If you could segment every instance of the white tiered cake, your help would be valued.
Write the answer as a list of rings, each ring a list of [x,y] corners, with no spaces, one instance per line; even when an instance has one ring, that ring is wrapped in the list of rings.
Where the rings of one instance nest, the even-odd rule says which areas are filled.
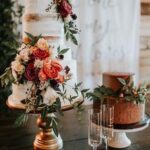
[[[62,21],[58,19],[58,15],[54,9],[50,12],[46,12],[45,8],[47,8],[50,1],[46,0],[25,0],[25,12],[23,16],[23,38],[26,37],[25,31],[26,32],[30,33],[35,36],[42,34],[43,37],[47,39],[50,45],[54,46],[55,51],[57,52],[57,49],[59,45],[62,49],[66,48],[64,42],[64,32],[63,23]],[[27,96],[26,92],[29,87],[31,86],[29,81],[29,83],[28,84],[20,85],[13,84],[12,89],[12,94],[9,99],[9,104],[13,106],[17,106],[21,108],[25,107],[21,104],[21,100],[26,98]],[[67,83],[69,86],[68,85],[67,89],[69,92],[69,94],[75,94],[75,92],[69,87],[74,85],[77,81],[77,75],[76,60],[72,60],[71,50],[64,55],[64,59],[62,63],[64,66],[68,65],[70,69],[71,67],[72,78]],[[70,105],[70,103],[71,102],[62,100],[62,106],[64,107]],[[80,100],[82,98],[78,98],[73,102]],[[53,94],[54,90],[49,91],[52,93],[51,97]]]

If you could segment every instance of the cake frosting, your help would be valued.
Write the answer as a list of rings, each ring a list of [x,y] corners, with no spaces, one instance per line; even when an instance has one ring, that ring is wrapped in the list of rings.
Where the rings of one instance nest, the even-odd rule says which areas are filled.
[[[145,104],[135,104],[131,102],[127,102],[124,98],[120,98],[120,100],[116,102],[116,99],[112,97],[108,97],[110,98],[107,98],[107,102],[108,102],[113,105],[114,105],[114,123],[117,124],[132,124],[137,123],[143,120],[145,115]],[[118,78],[121,78],[125,80],[131,80],[129,81],[130,83],[133,79],[133,75],[135,74],[129,73],[121,73],[108,72],[103,74],[103,85],[107,87],[113,89],[111,90],[117,91],[121,86],[120,81],[119,83]]]
[[[23,16],[23,39],[27,36],[25,32],[27,32],[35,36],[37,36],[41,34],[43,38],[47,39],[49,44],[54,47],[54,57],[57,52],[58,45],[59,47],[60,45],[61,49],[66,48],[65,44],[64,43],[64,32],[63,27],[64,25],[60,18],[59,20],[58,18],[58,14],[57,14],[55,9],[52,9],[51,12],[46,12],[46,10],[45,10],[48,6],[53,0],[48,1],[46,0],[25,0],[25,12]],[[20,85],[14,84],[12,86],[12,94],[10,98],[11,99],[10,103],[13,105],[17,105],[21,107],[23,107],[21,101],[27,98],[28,94],[27,92],[31,87],[32,86],[31,82],[27,82],[26,84],[18,84]],[[64,59],[62,62],[62,66],[69,66],[71,69],[72,78],[68,81],[66,82],[67,86],[66,86],[68,94],[75,94],[74,90],[70,87],[74,85],[77,81],[77,71],[76,60],[73,60],[72,57],[71,50],[70,50],[64,55]],[[48,90],[43,97],[44,97],[44,103],[47,103],[47,98],[55,99],[58,96],[56,92],[51,88],[48,89]],[[70,105],[70,102],[66,100],[61,100],[62,104],[62,106]],[[78,100],[78,98],[74,100],[74,102]]]

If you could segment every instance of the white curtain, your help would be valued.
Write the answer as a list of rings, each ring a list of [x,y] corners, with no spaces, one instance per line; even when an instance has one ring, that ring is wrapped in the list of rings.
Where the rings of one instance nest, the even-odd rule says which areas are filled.
[[[78,62],[78,80],[83,81],[84,85],[87,87],[93,88],[94,87],[101,82],[102,73],[106,71],[115,71],[130,72],[134,72],[136,76],[136,79],[138,79],[139,54],[139,33],[140,11],[140,0],[75,0],[75,8],[78,15],[78,19],[81,30],[80,39],[80,44],[77,50],[73,50],[75,56]]]

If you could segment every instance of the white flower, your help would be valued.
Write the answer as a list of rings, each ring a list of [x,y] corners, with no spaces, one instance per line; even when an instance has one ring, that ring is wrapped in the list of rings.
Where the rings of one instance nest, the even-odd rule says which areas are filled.
[[[13,61],[11,65],[12,70],[17,72],[19,74],[23,74],[24,70],[25,72],[25,67],[18,61]]]
[[[30,48],[24,44],[23,43],[19,49],[18,48],[19,54],[18,53],[15,59],[18,61],[22,61],[26,62],[29,61]]]
[[[48,104],[50,107],[55,101],[56,103],[56,99],[58,98],[58,95],[55,90],[50,87],[48,87],[46,91],[43,95],[44,103]]]
[[[43,66],[43,61],[38,59],[36,59],[34,65],[35,68],[42,68]]]
[[[68,73],[70,74],[65,75],[65,80],[70,80],[72,78],[73,74],[72,73]]]
[[[37,47],[42,50],[48,50],[49,48],[48,42],[43,38],[40,38],[37,43]]]
[[[29,49],[22,49],[24,50],[20,51],[20,59],[26,62],[29,61]]]
[[[18,54],[17,53],[15,60],[19,62],[20,60],[21,62],[21,56]]]

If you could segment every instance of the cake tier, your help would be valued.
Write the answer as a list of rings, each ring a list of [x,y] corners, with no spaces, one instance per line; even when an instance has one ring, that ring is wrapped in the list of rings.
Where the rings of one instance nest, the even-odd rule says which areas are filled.
[[[117,124],[132,124],[137,123],[144,119],[145,109],[145,104],[135,104],[132,102],[127,102],[124,98],[120,98],[120,100],[118,101],[114,100],[116,99],[112,97],[108,97],[104,102],[104,103],[108,103],[112,105],[114,105],[114,123]],[[122,85],[120,83],[117,78],[122,78],[126,80],[132,81],[133,79],[133,74],[131,73],[118,73],[108,72],[103,74],[103,82],[104,86],[108,87],[116,91],[121,88]],[[97,108],[99,107],[100,103],[101,102],[94,102],[94,107]]]
[[[25,105],[20,102],[22,101],[16,100],[13,98],[13,95],[10,95],[7,102],[7,105],[11,108],[16,109],[14,108],[19,109],[26,109],[26,106]],[[61,103],[61,109],[64,110],[72,109],[73,107],[73,106],[69,101],[65,100],[65,101]],[[78,102],[76,103],[80,104],[83,103],[83,99],[81,95],[80,95],[75,99],[74,99],[72,103]]]
[[[61,19],[58,19],[58,15],[56,12],[55,6],[49,11],[51,12],[47,12],[46,9],[48,6],[53,0],[47,1],[49,0],[26,0],[25,3],[25,12],[23,16],[23,36],[26,36],[24,32],[28,32],[36,36],[37,35],[41,34],[44,36],[51,36],[60,37],[64,35],[63,28],[63,23]]]
[[[64,31],[63,30],[63,23],[59,20],[58,20],[57,16],[58,18],[57,14],[43,14],[37,13],[39,14],[24,14],[23,17],[23,34],[24,38],[26,36],[25,32],[28,32],[36,36],[42,34],[42,36],[48,37],[52,37],[51,36],[63,38]]]
[[[131,124],[136,123],[140,121],[144,118],[145,110],[145,105],[143,104],[133,104],[132,102],[128,102],[124,99],[120,99],[120,101],[118,102],[113,98],[109,98],[107,99],[110,104],[114,105],[114,123],[117,124]],[[108,72],[103,74],[103,82],[104,86],[108,87],[114,90],[115,91],[121,88],[122,85],[121,84],[118,80],[118,78],[123,78],[121,79],[132,81],[133,79],[133,74],[131,73],[119,73]]]
[[[143,120],[145,115],[145,104],[135,104],[131,102],[127,102],[126,100],[122,98],[118,101],[117,102],[115,98],[108,98],[107,100],[109,104],[113,105],[114,107],[114,124],[123,124],[125,125],[137,123]]]
[[[25,106],[21,101],[27,98],[27,93],[26,93],[28,89],[30,89],[32,84],[30,83],[29,83],[22,85],[23,84],[18,85],[14,84],[12,86],[12,90],[13,92],[8,100],[9,105],[15,108],[25,109]],[[76,102],[80,102],[84,100],[83,99],[80,93],[78,96],[78,97],[71,102],[70,101],[66,99],[64,101],[60,96],[61,104],[62,109],[70,107],[70,106]],[[47,101],[47,97],[48,95],[48,99],[52,98],[52,102],[54,101],[54,97],[55,99],[57,94],[57,98],[58,97],[57,93],[51,88],[49,88],[47,92],[48,93],[43,96],[45,96],[44,99],[43,103],[50,105],[48,104],[50,104],[48,100]],[[76,95],[75,91],[74,90],[70,88],[69,83],[66,87],[67,90],[69,90],[68,92],[68,96],[71,95]]]
[[[122,87],[122,85],[119,81],[118,78],[121,78],[125,80],[129,80],[130,81],[128,82],[133,81],[133,75],[134,75],[133,73],[129,73],[117,72],[107,72],[103,73],[103,85],[107,87],[112,89],[112,90],[116,91]]]
[[[39,0],[25,0],[25,13],[29,13],[33,14],[38,13],[46,13],[46,8],[48,8],[48,5],[52,3],[54,0],[41,0],[43,1]],[[52,7],[51,12],[56,13],[56,11],[55,7],[56,6]]]

